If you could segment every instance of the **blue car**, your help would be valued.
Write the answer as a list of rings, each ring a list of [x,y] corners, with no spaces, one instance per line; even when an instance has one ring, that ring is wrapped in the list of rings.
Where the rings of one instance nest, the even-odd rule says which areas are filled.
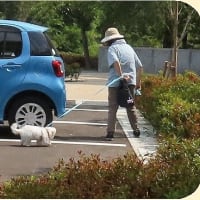
[[[45,126],[51,123],[53,119],[53,115],[59,117],[65,112],[66,102],[66,94],[64,78],[65,78],[64,63],[58,52],[53,45],[47,34],[48,28],[24,22],[9,20],[0,20],[0,122],[8,121],[9,126],[14,122],[16,122],[22,126],[26,124],[40,126]]]

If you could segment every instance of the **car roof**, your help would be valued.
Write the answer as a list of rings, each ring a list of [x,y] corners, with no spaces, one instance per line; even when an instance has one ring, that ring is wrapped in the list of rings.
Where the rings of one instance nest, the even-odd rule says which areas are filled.
[[[12,26],[18,28],[22,31],[39,31],[43,32],[47,30],[48,30],[48,28],[43,26],[38,25],[25,22],[21,21],[9,20],[0,20],[0,25],[7,25]]]

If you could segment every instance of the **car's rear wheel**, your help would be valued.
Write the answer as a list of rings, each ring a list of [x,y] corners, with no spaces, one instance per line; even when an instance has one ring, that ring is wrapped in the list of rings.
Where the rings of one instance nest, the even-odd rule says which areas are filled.
[[[21,126],[25,125],[26,124],[38,126],[45,126],[52,122],[53,116],[52,117],[52,112],[50,108],[45,101],[39,98],[35,97],[23,97],[25,98],[21,98],[14,102],[10,108],[8,114],[8,121],[10,125],[14,122],[16,122]]]

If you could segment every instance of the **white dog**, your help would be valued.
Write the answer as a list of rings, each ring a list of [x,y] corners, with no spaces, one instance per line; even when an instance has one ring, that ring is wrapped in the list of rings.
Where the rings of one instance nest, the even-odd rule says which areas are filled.
[[[53,127],[43,127],[28,125],[22,126],[24,127],[18,128],[18,127],[17,123],[13,123],[10,128],[11,128],[12,133],[16,135],[20,135],[21,139],[21,145],[24,146],[31,146],[31,140],[35,140],[37,141],[37,145],[41,146],[49,146],[51,145],[51,141],[54,137],[56,133],[56,129]]]

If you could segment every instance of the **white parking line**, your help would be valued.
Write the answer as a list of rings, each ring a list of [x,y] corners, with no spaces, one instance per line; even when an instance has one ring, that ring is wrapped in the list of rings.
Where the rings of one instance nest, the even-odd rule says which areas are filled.
[[[99,146],[103,146],[118,147],[126,147],[126,144],[106,143],[101,142],[103,143],[98,142],[100,143],[92,142],[77,142],[63,141],[55,140],[51,142],[53,143],[51,144],[64,144],[79,145],[84,145]],[[18,139],[0,139],[0,142],[13,142],[17,143],[16,142],[18,143],[22,140]],[[34,139],[33,142],[36,142]]]
[[[53,121],[54,124],[72,124],[85,125],[100,126],[107,126],[107,123],[96,123],[84,122],[70,121]]]
[[[108,112],[108,110],[102,109],[78,109],[78,108],[73,111],[82,111],[95,112]]]
[[[76,142],[62,141],[52,141],[52,143],[59,144],[70,144],[81,145],[85,145],[100,146],[106,146],[121,147],[126,147],[126,144],[118,144],[114,143],[116,144],[110,143],[103,143],[89,142]]]

